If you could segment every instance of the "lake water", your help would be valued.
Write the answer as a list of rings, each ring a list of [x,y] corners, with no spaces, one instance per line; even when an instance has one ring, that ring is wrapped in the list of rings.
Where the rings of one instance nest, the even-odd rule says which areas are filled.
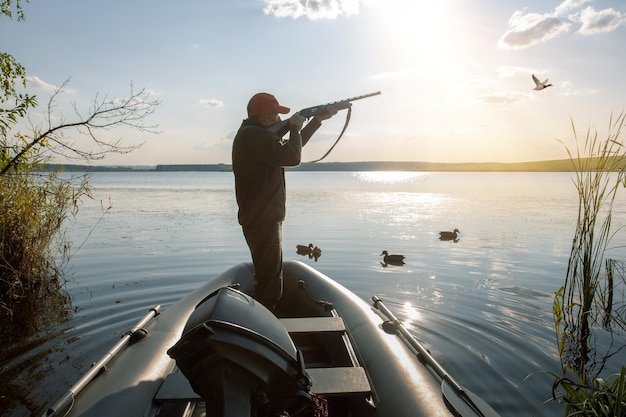
[[[563,283],[576,222],[578,201],[570,173],[432,173],[384,172],[288,172],[288,215],[283,227],[284,258],[301,260],[333,278],[367,301],[378,294],[453,378],[485,400],[504,417],[531,416],[550,395],[553,379],[544,372],[560,370],[552,313],[553,294]],[[160,303],[165,308],[196,287],[234,264],[251,260],[237,220],[232,173],[202,172],[93,173],[94,200],[85,201],[76,219],[67,224],[73,247],[67,289],[72,299],[72,319],[26,341],[2,368],[4,415],[27,416],[56,400],[152,306]],[[622,192],[612,214],[615,229],[626,224],[626,200]],[[317,261],[296,254],[295,245],[310,243],[321,247],[322,255]],[[404,266],[381,265],[383,250],[406,255]],[[459,241],[439,241],[438,231],[460,229]],[[617,236],[613,258],[624,259],[622,232]],[[560,415],[561,409],[552,403],[536,415]]]

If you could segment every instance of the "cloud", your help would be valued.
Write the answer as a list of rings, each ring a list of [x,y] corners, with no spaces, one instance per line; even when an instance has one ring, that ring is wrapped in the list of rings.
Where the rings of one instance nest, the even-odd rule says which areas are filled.
[[[48,83],[36,76],[27,76],[26,78],[27,84],[28,86],[38,90],[51,91],[51,92],[56,91],[58,87],[54,85]]]
[[[584,35],[590,35],[612,31],[626,23],[626,14],[610,8],[596,11],[591,5],[580,11],[575,12],[591,0],[565,0],[555,8],[552,13],[528,13],[519,10],[515,11],[509,20],[509,28],[498,41],[499,46],[506,49],[521,49],[530,47],[549,40],[569,31],[576,24],[581,24],[576,33]],[[571,14],[564,16],[571,11],[575,11]]]
[[[348,16],[358,14],[359,12],[359,0],[264,0],[265,6],[263,10],[264,14],[273,15],[279,18],[283,18],[290,17],[295,19],[304,16],[312,20],[323,19],[335,19],[340,16],[344,15]]]
[[[555,13],[557,14],[561,14],[573,9],[576,9],[589,2],[593,0],[564,0],[560,5],[555,8]]]
[[[199,103],[204,107],[209,108],[216,108],[221,107],[223,106],[223,102],[219,100],[215,99],[200,99]]]
[[[507,49],[521,49],[526,48],[556,37],[569,30],[571,23],[564,21],[552,14],[525,13],[521,11],[515,11],[509,21],[509,28],[500,39],[498,43],[500,47]]]
[[[597,11],[591,7],[587,7],[575,18],[582,24],[578,32],[583,35],[593,35],[593,34],[609,32],[614,30],[626,23],[626,15],[611,8]]]

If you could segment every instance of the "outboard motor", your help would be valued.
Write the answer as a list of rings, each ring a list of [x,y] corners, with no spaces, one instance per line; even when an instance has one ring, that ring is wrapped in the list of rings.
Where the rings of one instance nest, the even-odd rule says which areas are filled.
[[[216,416],[271,416],[286,412],[290,408],[300,408],[311,401],[308,391],[312,384],[304,368],[304,362],[301,352],[297,350],[286,329],[275,316],[260,303],[244,293],[225,286],[209,296],[197,305],[187,322],[180,340],[168,351],[197,394],[207,402],[207,412],[214,412]]]

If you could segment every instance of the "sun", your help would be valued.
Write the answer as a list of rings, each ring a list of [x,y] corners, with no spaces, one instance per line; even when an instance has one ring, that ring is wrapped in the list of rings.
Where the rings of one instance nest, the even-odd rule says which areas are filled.
[[[407,39],[414,41],[418,41],[420,37],[426,36],[425,40],[433,40],[428,34],[437,33],[441,27],[445,6],[443,0],[425,2],[413,0],[388,0],[379,2],[378,7],[380,18],[388,35],[396,40]]]
[[[374,14],[374,21],[371,27],[375,31],[375,37],[379,49],[387,52],[386,61],[400,70],[422,69],[426,66],[433,65],[446,65],[449,52],[451,25],[451,17],[453,13],[452,0],[419,1],[415,0],[373,0],[369,4],[373,6]]]

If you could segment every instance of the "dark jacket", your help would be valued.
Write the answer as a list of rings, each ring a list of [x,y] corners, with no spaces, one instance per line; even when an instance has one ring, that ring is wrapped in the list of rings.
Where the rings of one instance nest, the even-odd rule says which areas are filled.
[[[315,118],[305,126],[299,134],[294,128],[290,133],[289,140],[282,142],[279,137],[260,126],[250,119],[246,119],[242,123],[233,141],[232,156],[232,165],[235,178],[236,199],[239,207],[238,220],[241,225],[258,225],[284,221],[285,215],[286,191],[284,170],[284,166],[296,166],[301,163],[301,148],[321,125]]]

